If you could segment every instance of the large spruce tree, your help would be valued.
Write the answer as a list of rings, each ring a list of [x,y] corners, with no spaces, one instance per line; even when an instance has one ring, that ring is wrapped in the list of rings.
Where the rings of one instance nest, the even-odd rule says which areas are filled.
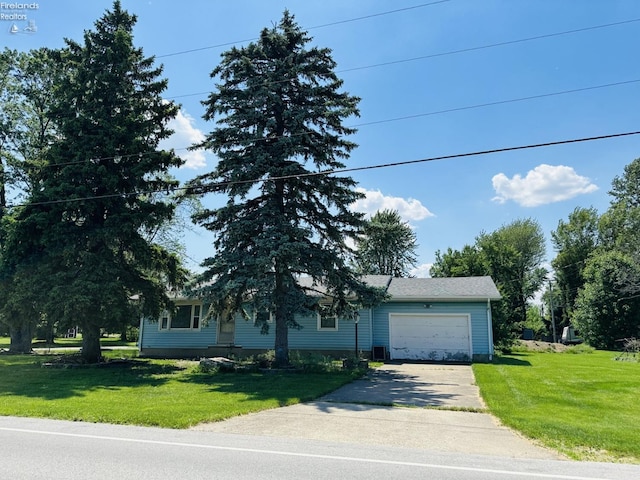
[[[213,70],[212,77],[219,79],[216,89],[204,103],[207,109],[204,119],[216,121],[216,126],[201,145],[217,154],[219,162],[212,172],[198,177],[191,185],[201,191],[227,194],[228,202],[221,208],[203,212],[194,219],[215,234],[215,255],[205,260],[199,293],[212,302],[214,311],[241,311],[246,304],[251,304],[254,310],[270,312],[275,320],[275,344],[276,364],[288,364],[288,328],[298,327],[294,314],[311,314],[319,309],[317,291],[325,292],[332,302],[323,307],[336,314],[352,314],[359,302],[370,303],[379,299],[379,292],[366,286],[348,266],[349,249],[345,243],[345,237],[354,237],[363,224],[363,216],[348,209],[359,196],[352,178],[323,172],[344,168],[342,161],[356,145],[344,138],[355,131],[342,125],[344,119],[358,114],[358,98],[341,92],[342,82],[334,73],[335,65],[329,49],[309,47],[310,37],[298,26],[290,13],[286,12],[274,28],[264,29],[256,42],[223,53],[220,65]],[[297,279],[302,275],[311,276],[318,286],[305,289]]]
[[[141,49],[134,47],[132,30],[137,18],[124,11],[117,1],[95,24],[95,30],[85,32],[83,44],[68,40],[62,60],[67,71],[55,91],[52,115],[58,127],[58,136],[46,153],[46,165],[41,169],[26,206],[19,212],[7,249],[16,282],[21,287],[19,295],[33,299],[50,318],[81,327],[83,335],[82,354],[87,362],[96,362],[101,356],[99,337],[102,328],[117,325],[138,310],[131,299],[138,298],[145,313],[157,314],[169,301],[165,293],[166,284],[179,280],[180,269],[176,258],[160,247],[145,240],[141,232],[172,218],[173,206],[154,197],[151,192],[173,188],[176,184],[165,176],[169,168],[181,165],[181,160],[172,153],[158,149],[158,142],[172,133],[165,126],[176,114],[178,107],[160,98],[167,85],[152,58],[145,58]]]

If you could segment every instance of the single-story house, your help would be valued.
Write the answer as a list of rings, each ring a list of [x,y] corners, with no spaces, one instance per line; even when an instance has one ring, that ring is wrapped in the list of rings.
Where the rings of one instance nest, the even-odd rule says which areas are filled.
[[[501,298],[491,277],[415,278],[395,278],[379,275],[370,275],[363,278],[368,284],[386,289],[389,299],[376,307],[360,310],[357,320],[316,315],[296,318],[302,329],[289,329],[289,350],[309,351],[338,357],[359,352],[374,359],[450,361],[491,361],[493,356],[492,322],[490,302]],[[175,301],[177,308],[173,315],[165,313],[158,319],[142,319],[140,324],[139,347],[142,355],[157,357],[194,357],[228,355],[248,356],[274,348],[274,327],[265,336],[253,322],[238,315],[231,319],[219,318],[204,322],[206,307],[201,300],[179,297]]]

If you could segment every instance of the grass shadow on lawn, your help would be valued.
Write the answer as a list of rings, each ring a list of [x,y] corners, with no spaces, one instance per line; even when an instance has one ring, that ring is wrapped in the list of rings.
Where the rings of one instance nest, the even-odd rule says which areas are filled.
[[[519,353],[510,353],[509,356],[496,355],[493,360],[493,364],[498,365],[520,366],[527,367],[531,367],[532,365],[529,360],[526,360],[527,354]]]
[[[42,363],[46,362],[47,357],[29,356],[21,356],[31,361],[18,362],[11,365],[0,364],[0,396],[18,396],[54,400],[83,396],[89,392],[100,389],[116,390],[120,388],[142,386],[160,386],[166,383],[173,374],[182,368],[174,365],[153,363],[143,360],[133,360],[123,365],[105,367],[96,365],[78,366],[71,368],[58,368],[42,367]]]
[[[239,395],[247,401],[258,401],[275,400],[279,406],[286,406],[296,403],[310,401],[331,392],[355,379],[354,375],[346,372],[334,373],[294,373],[290,372],[268,373],[248,373],[222,373],[208,374],[196,373],[183,375],[180,380],[182,382],[206,386],[209,391],[213,393]]]

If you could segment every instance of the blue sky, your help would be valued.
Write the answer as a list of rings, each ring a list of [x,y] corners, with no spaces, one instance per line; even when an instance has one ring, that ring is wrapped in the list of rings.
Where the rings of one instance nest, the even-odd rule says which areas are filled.
[[[331,48],[346,91],[361,98],[361,116],[346,123],[359,126],[352,140],[359,144],[346,166],[359,167],[639,130],[640,62],[637,58],[637,40],[640,36],[640,3],[636,0],[454,0],[430,3],[418,0],[368,1],[254,0],[216,1],[122,0],[123,6],[138,17],[134,42],[163,64],[170,85],[164,96],[182,104],[179,118],[173,123],[176,133],[168,144],[189,161],[176,175],[185,181],[214,167],[216,160],[211,154],[183,150],[214,127],[200,118],[205,111],[200,103],[215,86],[209,75],[226,47],[204,48],[256,38],[262,28],[274,25],[287,7],[319,46]],[[640,156],[640,135],[620,138],[353,172],[367,199],[353,207],[371,214],[381,208],[396,208],[417,233],[420,268],[414,273],[424,277],[437,252],[474,243],[476,236],[523,217],[538,220],[548,240],[547,260],[554,258],[549,233],[577,207],[596,207],[601,214],[608,206],[611,181],[631,161]],[[64,37],[80,41],[83,33],[113,3],[95,0],[43,0],[36,2],[9,1],[0,3],[0,37],[8,47],[23,50],[41,47],[62,47]],[[210,233],[197,229],[184,235],[192,267],[213,253]],[[37,3],[37,9],[13,9],[11,3]],[[224,197],[205,197],[206,206],[222,205]]]

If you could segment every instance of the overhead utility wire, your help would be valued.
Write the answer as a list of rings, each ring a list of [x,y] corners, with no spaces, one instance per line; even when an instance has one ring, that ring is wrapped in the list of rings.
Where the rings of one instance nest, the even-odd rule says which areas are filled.
[[[416,114],[405,116],[360,123],[346,126],[348,128],[353,128],[388,123],[416,118],[441,114],[487,107],[492,106],[519,102],[568,94],[635,83],[639,83],[640,79],[629,80],[562,91],[517,98],[502,100],[447,109]],[[46,164],[41,166],[41,168],[54,167],[59,167],[86,163],[87,161],[112,160],[117,157],[137,156],[157,153],[156,149],[145,153],[126,154],[82,160],[52,164]],[[261,141],[265,138],[255,138],[246,140],[246,142]],[[175,151],[187,150],[191,147],[180,147],[172,149]],[[283,137],[270,137],[271,140]],[[304,133],[298,135],[304,135]]]
[[[524,38],[473,47],[432,54],[393,61],[386,62],[358,67],[354,67],[337,71],[336,73],[342,73],[372,68],[392,65],[426,59],[452,55],[474,51],[508,45],[549,38],[576,33],[609,27],[632,23],[640,21],[640,17],[628,20],[576,29]]]
[[[451,0],[440,0],[431,2],[398,9],[374,14],[367,15],[350,19],[313,26],[306,29],[311,30],[316,29],[348,23],[381,16],[389,15],[390,14],[412,10],[428,6],[449,2]]]
[[[82,201],[141,195],[148,195],[158,193],[183,191],[187,193],[198,194],[207,193],[214,188],[251,183],[260,183],[297,178],[303,178],[346,173],[416,164],[436,161],[477,156],[546,147],[593,141],[639,135],[640,131],[631,131],[612,134],[578,138],[517,146],[507,147],[449,155],[439,156],[413,160],[395,162],[358,167],[311,172],[300,175],[289,175],[258,179],[238,181],[218,182],[212,187],[206,187],[201,185],[193,186],[175,187],[168,189],[163,189],[91,196],[69,199],[64,199],[9,205],[6,208],[49,205],[64,203],[72,203]]]
[[[513,103],[531,100],[587,91],[604,88],[629,84],[640,82],[640,79],[624,81],[600,85],[580,88],[529,96],[491,102],[435,111],[393,118],[355,124],[349,126],[349,128],[359,127],[380,124],[440,114],[486,107],[491,106]]]
[[[305,28],[305,30],[311,30],[316,29],[363,20],[375,17],[383,16],[405,11],[411,10],[442,3],[446,3],[452,0],[439,0],[433,2],[421,4],[403,8],[378,13],[329,23]],[[209,46],[186,50],[160,55],[156,55],[156,58],[163,58],[201,51],[233,45],[253,41],[258,39],[258,37],[254,37],[252,38],[218,44]]]
[[[592,30],[606,28],[631,23],[640,22],[640,18],[636,18],[617,22],[599,25],[535,36],[478,46],[455,50],[396,60],[374,64],[348,68],[340,70],[336,70],[336,74],[346,73],[356,71],[393,65],[434,58],[453,55],[508,45],[522,43],[542,39],[572,34]],[[165,98],[169,99],[175,99],[196,96],[202,96],[207,95],[211,92],[198,92],[194,93],[177,95]],[[262,86],[268,86],[287,81],[286,79],[280,81],[263,83]]]

